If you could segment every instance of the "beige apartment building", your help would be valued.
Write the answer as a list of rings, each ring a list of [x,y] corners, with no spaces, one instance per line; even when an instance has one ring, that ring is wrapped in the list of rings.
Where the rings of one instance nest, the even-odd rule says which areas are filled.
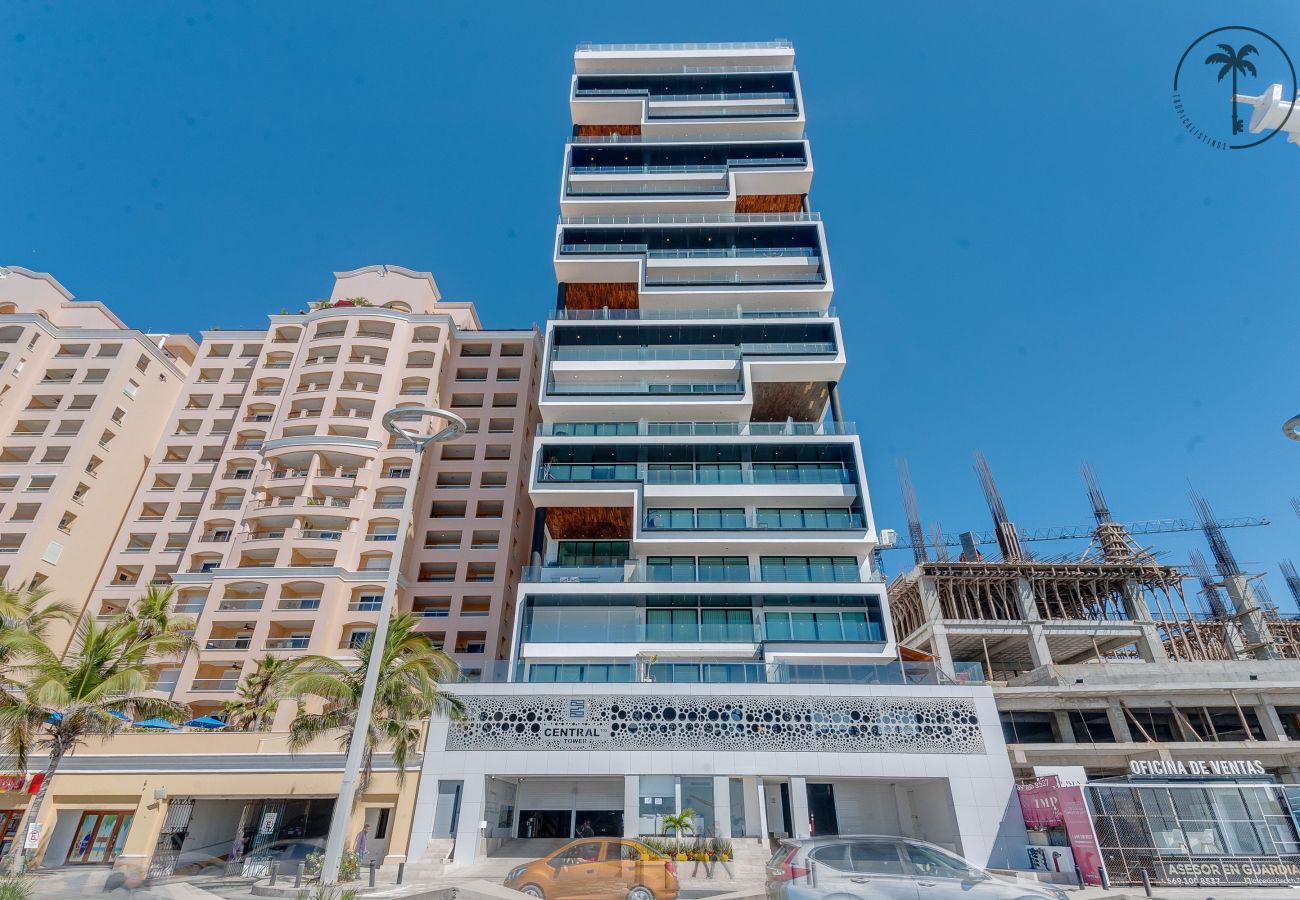
[[[537,409],[540,338],[535,330],[486,331],[470,303],[442,301],[432,275],[392,266],[372,266],[336,275],[330,297],[299,313],[271,315],[266,331],[206,331],[198,348],[188,343],[188,372],[168,368],[170,396],[153,395],[154,430],[133,449],[138,467],[114,480],[118,495],[93,498],[102,542],[77,596],[94,616],[110,617],[151,586],[176,586],[175,610],[195,619],[195,650],[157,670],[156,689],[190,705],[195,716],[216,715],[262,656],[320,654],[346,658],[374,627],[389,568],[399,566],[397,607],[421,616],[421,630],[459,662],[466,680],[500,678],[508,655],[517,585],[528,560],[533,511],[524,484]],[[40,861],[45,866],[113,864],[163,874],[180,863],[228,853],[236,833],[247,836],[248,874],[266,867],[265,845],[325,834],[344,761],[333,740],[298,756],[288,753],[286,731],[293,705],[286,704],[268,732],[173,732],[128,734],[80,752],[62,767],[43,810]],[[389,866],[405,860],[418,768],[401,790],[390,759],[380,757],[375,781],[354,812],[352,830],[371,824],[370,855]],[[94,412],[67,455],[66,466],[107,465],[111,457],[83,436],[97,436],[130,400],[108,393],[158,384],[152,356],[142,378],[124,347],[129,371],[106,374]],[[453,410],[467,421],[467,435],[426,451],[418,471],[413,447],[383,429],[383,413],[400,406],[435,406]],[[21,776],[0,785],[0,831],[13,830],[28,799]],[[11,317],[23,327],[2,332],[11,349],[3,377],[39,325],[37,311]],[[49,356],[81,346],[92,360],[103,342],[57,338],[34,344]],[[408,491],[415,491],[413,525],[399,560],[398,514]],[[49,363],[27,353],[33,395]],[[22,442],[44,459],[40,432]],[[38,472],[24,467],[19,492]],[[114,431],[113,454],[125,439]]]
[[[514,589],[526,559],[531,513],[523,487],[537,376],[537,336],[531,331],[483,331],[472,304],[443,302],[431,275],[394,267],[375,266],[337,275],[332,294],[305,314],[272,315],[266,331],[205,331],[197,360],[127,513],[91,598],[94,613],[109,617],[149,585],[176,585],[177,610],[196,619],[196,650],[159,674],[158,686],[203,714],[217,712],[256,660],[269,653],[345,655],[373,630],[390,566],[402,566],[397,607],[422,616],[424,630],[474,677],[506,655]],[[457,442],[434,447],[417,482],[412,448],[385,431],[379,419],[393,407],[426,405],[452,409],[465,418],[470,432]],[[395,560],[398,514],[409,490],[416,490],[414,524],[404,560]]]
[[[84,607],[125,511],[163,431],[167,415],[185,385],[198,347],[189,335],[150,334],[128,327],[101,302],[79,301],[52,276],[13,266],[0,269],[0,579],[12,584],[34,580],[60,600]],[[65,644],[72,630],[64,626],[51,635],[56,644]]]

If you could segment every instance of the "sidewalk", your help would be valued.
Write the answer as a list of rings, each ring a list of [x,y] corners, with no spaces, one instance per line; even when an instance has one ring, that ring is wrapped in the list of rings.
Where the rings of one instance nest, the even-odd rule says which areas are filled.
[[[1152,900],[1269,900],[1273,898],[1280,900],[1300,896],[1300,887],[1219,887],[1179,888],[1152,886]],[[1084,900],[1146,900],[1144,889],[1140,886],[1113,887],[1108,891],[1094,887],[1070,890],[1070,897]]]

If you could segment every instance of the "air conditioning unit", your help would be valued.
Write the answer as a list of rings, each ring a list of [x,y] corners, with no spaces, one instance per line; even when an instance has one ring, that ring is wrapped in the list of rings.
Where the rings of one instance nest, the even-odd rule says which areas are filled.
[[[879,533],[879,546],[883,549],[891,548],[897,544],[897,531],[893,529],[881,529]]]

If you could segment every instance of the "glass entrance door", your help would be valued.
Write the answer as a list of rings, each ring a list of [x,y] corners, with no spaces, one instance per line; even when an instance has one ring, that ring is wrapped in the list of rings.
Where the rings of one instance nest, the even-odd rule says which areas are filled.
[[[133,814],[129,813],[101,811],[85,811],[81,816],[65,861],[69,865],[107,865],[115,861],[123,847],[133,819]]]

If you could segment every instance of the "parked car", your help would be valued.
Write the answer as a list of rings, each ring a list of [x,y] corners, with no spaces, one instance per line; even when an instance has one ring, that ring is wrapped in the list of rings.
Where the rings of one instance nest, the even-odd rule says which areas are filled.
[[[544,900],[675,900],[679,892],[675,862],[639,841],[613,838],[591,838],[572,841],[545,857],[511,870],[504,881],[505,886]]]
[[[826,837],[783,841],[766,865],[766,891],[768,900],[950,900],[1068,900],[1065,892],[1047,885],[1022,884],[996,877],[955,854],[929,843],[901,837],[864,835]]]

